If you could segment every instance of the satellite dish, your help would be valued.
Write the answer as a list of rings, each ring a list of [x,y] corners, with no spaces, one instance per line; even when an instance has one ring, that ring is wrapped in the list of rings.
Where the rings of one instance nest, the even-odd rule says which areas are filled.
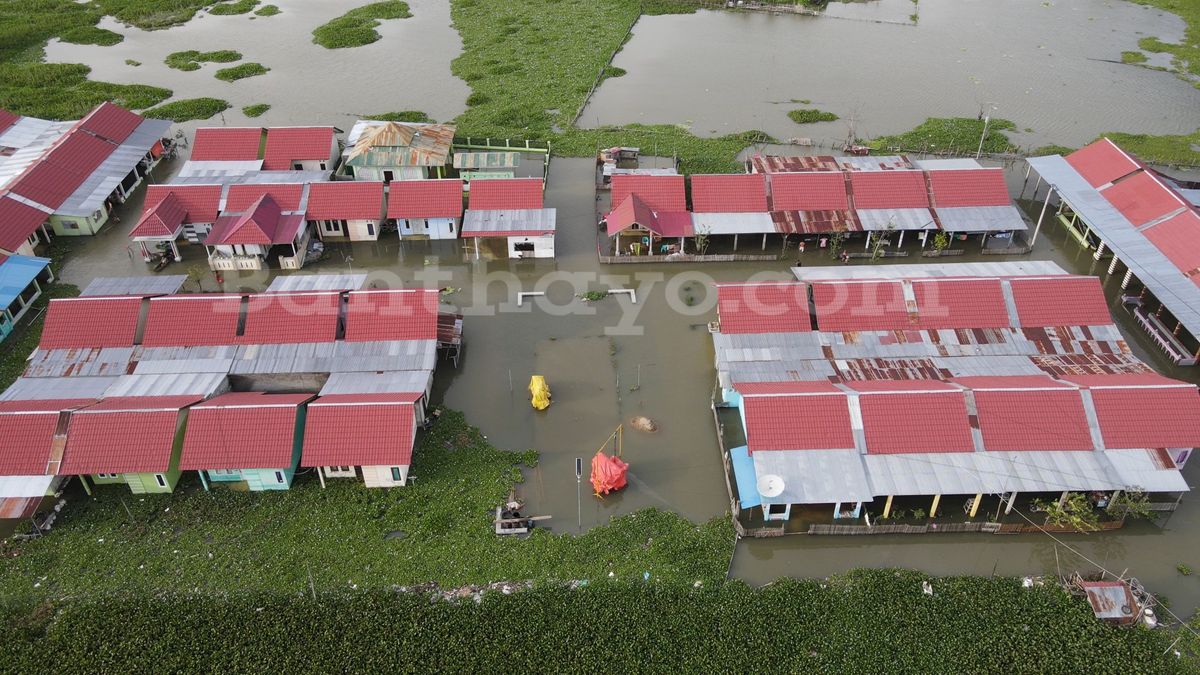
[[[784,490],[785,486],[785,482],[780,476],[772,474],[767,474],[760,477],[757,482],[757,489],[761,495],[770,498],[779,496]]]

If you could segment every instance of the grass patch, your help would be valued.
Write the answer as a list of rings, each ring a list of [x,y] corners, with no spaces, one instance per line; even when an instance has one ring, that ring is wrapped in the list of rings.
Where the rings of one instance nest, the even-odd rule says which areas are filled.
[[[1200,89],[1200,3],[1193,0],[1129,0],[1138,4],[1154,7],[1176,14],[1184,20],[1187,26],[1183,40],[1179,43],[1167,43],[1153,37],[1142,38],[1139,42],[1139,47],[1145,51],[1157,53],[1169,53],[1174,57],[1173,66],[1178,74],[1192,81]]]
[[[1140,51],[1121,51],[1122,62],[1128,64],[1142,64],[1149,60],[1146,54]]]
[[[838,115],[816,109],[796,109],[788,112],[788,117],[794,122],[798,124],[806,124],[820,122],[835,121],[839,119]]]
[[[1182,135],[1152,135],[1115,132],[1106,133],[1101,137],[1107,137],[1123,149],[1136,155],[1144,161],[1155,163],[1196,166],[1200,166],[1200,129],[1190,134]]]
[[[364,119],[411,123],[431,123],[436,122],[424,112],[415,110],[402,111],[378,114],[366,116]]]
[[[224,2],[216,4],[209,8],[208,13],[215,15],[236,15],[248,13],[258,5],[259,0],[236,0],[232,2]]]
[[[75,44],[110,46],[123,42],[124,36],[113,31],[93,26],[84,25],[65,31],[59,36],[62,41]]]
[[[171,90],[143,85],[123,85],[89,80],[90,67],[80,64],[22,64],[0,63],[0,106],[15,113],[51,119],[78,119],[104,101],[111,101],[129,109],[140,109],[155,105],[170,97]]]
[[[167,119],[177,122],[208,119],[222,112],[231,106],[227,101],[220,99],[205,97],[186,99],[175,101],[142,111],[143,115],[150,118]]]
[[[202,52],[195,50],[188,50],[170,53],[164,61],[167,66],[174,69],[185,71],[194,71],[199,69],[202,63],[231,63],[239,60],[243,57],[240,52],[233,50],[220,50],[208,52]]]
[[[407,3],[397,0],[387,0],[366,5],[355,9],[318,27],[312,31],[314,43],[330,49],[357,47],[375,42],[381,37],[375,29],[379,26],[381,20],[408,18],[412,16]]]
[[[245,116],[252,118],[257,118],[264,114],[271,108],[270,104],[261,103],[246,106],[242,108],[242,111]]]
[[[909,132],[876,138],[866,143],[873,149],[890,151],[974,154],[979,147],[985,124],[984,120],[971,118],[928,118],[925,122]],[[1009,120],[994,118],[987,125],[987,135],[982,147],[984,153],[1006,153],[1016,149],[1004,131],[1015,130],[1017,126]]]
[[[737,582],[694,588],[686,585],[604,580],[575,590],[558,583],[512,593],[489,592],[480,600],[432,601],[424,594],[381,591],[325,593],[315,599],[304,593],[221,596],[176,590],[152,597],[96,597],[61,606],[53,604],[12,608],[0,615],[7,629],[0,656],[14,672],[127,672],[133,664],[152,663],[165,672],[190,672],[201,668],[215,672],[346,672],[349,653],[357,659],[351,670],[406,673],[423,664],[451,664],[460,672],[745,672],[747,664],[771,664],[763,670],[802,673],[995,673],[1011,671],[1014,664],[1033,664],[1042,672],[1186,672],[1189,665],[1166,653],[1174,636],[1170,631],[1124,630],[1095,621],[1086,602],[1055,587],[1022,588],[1018,579],[991,577],[939,578],[898,570],[858,570],[823,581],[784,580],[757,590]],[[921,638],[897,627],[901,623],[920,628]],[[931,581],[935,596],[921,594],[922,581]]]
[[[265,74],[270,71],[270,69],[258,63],[250,62],[231,67],[217,70],[214,75],[218,79],[229,82]]]
[[[280,14],[282,10],[278,6],[271,4],[260,7],[254,13],[255,15],[263,17],[270,16],[274,16]]]

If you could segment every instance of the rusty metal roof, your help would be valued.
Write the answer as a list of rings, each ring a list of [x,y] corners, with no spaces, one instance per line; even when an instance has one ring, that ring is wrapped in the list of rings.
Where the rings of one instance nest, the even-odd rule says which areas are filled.
[[[396,122],[360,121],[355,124],[348,139],[347,166],[443,166],[449,162],[455,130],[454,125],[430,124],[411,124]]]

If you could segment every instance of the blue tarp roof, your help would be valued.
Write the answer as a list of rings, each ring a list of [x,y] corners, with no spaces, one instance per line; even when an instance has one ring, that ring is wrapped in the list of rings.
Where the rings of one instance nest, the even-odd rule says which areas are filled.
[[[0,262],[0,310],[11,304],[26,287],[52,262],[46,258],[23,256],[12,256]]]

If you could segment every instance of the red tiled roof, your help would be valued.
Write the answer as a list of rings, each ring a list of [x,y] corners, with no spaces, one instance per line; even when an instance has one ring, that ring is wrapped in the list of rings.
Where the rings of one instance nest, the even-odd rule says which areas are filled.
[[[1011,326],[1001,283],[995,279],[913,281],[912,286],[918,309],[917,325],[922,329],[929,330],[971,328],[998,328]]]
[[[170,468],[180,409],[201,399],[196,396],[164,396],[160,397],[125,397],[102,400],[99,404],[72,414],[69,422],[66,448],[60,473],[67,475],[102,473],[162,473]]]
[[[766,192],[766,180],[763,174],[695,174],[691,177],[693,213],[764,213],[768,211]]]
[[[151,185],[146,188],[145,209],[149,209],[160,202],[169,194],[174,195],[179,201],[186,213],[184,223],[212,223],[217,219],[223,187],[219,185],[163,185]]]
[[[748,396],[742,401],[746,419],[747,443],[749,452],[781,450],[851,449],[855,446],[846,394],[838,393],[795,396]]]
[[[881,393],[860,395],[859,399],[868,454],[972,452],[974,447],[963,393],[934,391],[925,393]]]
[[[46,475],[53,442],[61,411],[82,407],[94,401],[90,399],[70,399],[64,400],[9,401],[0,402],[0,475],[11,476]]]
[[[49,161],[42,161],[30,167],[11,185],[11,192],[51,209],[57,209],[76,189],[86,179],[86,175],[77,174]]]
[[[659,228],[657,218],[652,210],[637,195],[630,195],[612,209],[605,219],[607,234],[613,236],[636,225],[658,234]]]
[[[206,345],[230,345],[236,343],[242,296],[234,295],[198,295],[161,296],[150,300],[148,313],[143,333],[142,346],[153,347]]]
[[[717,284],[720,331],[727,334],[750,333],[777,333],[808,332],[812,330],[807,291],[804,283]]]
[[[822,282],[812,284],[814,302],[819,330],[836,332],[874,330],[917,329],[916,323],[909,314],[901,283],[897,281],[869,281],[865,282],[837,283]]]
[[[0,109],[0,131],[1,133],[21,119],[21,116],[15,114],[3,109]]]
[[[1056,278],[1028,279],[1012,279],[1010,283],[1021,327],[1083,326],[1100,325],[1111,325],[1113,320],[1098,278],[1087,276],[1065,276]]]
[[[1142,231],[1143,235],[1169,259],[1181,272],[1195,283],[1200,286],[1200,244],[1200,215],[1193,211],[1186,211]]]
[[[396,219],[423,218],[460,218],[463,212],[463,181],[459,179],[435,179],[423,180],[392,181],[388,186],[387,217]]]
[[[1093,450],[1094,446],[1092,442],[1087,418],[1079,392],[1073,389],[1058,388],[1050,390],[975,390],[974,397],[985,450],[992,451]]]
[[[411,464],[414,417],[411,395],[376,394],[372,395],[334,395],[321,397],[309,404],[306,417],[301,466],[403,466]]]
[[[311,398],[309,394],[274,394],[241,392],[225,394],[196,405],[189,412],[179,468],[186,470],[240,469],[291,469],[299,405]]]
[[[1062,380],[1082,387],[1093,388],[1146,387],[1161,386],[1178,386],[1184,383],[1153,372],[1134,373],[1084,374],[1062,376]]]
[[[28,238],[47,220],[49,214],[3,194],[0,198],[0,248],[10,252],[14,252],[23,245]]]
[[[661,212],[656,214],[658,225],[658,232],[661,236],[666,238],[689,237],[694,234],[694,227],[691,213],[686,211],[679,212]]]
[[[333,181],[310,184],[308,201],[306,207],[306,220],[378,220],[383,216],[384,208],[383,204],[384,186],[382,182]]]
[[[205,245],[234,245],[238,244],[268,246],[272,244],[285,244],[293,241],[304,225],[304,217],[300,214],[283,215],[279,206],[270,195],[264,194],[243,213],[236,215],[224,215],[219,218],[209,232],[205,241]]]
[[[999,168],[987,168],[985,169],[938,170],[928,172],[934,200],[937,207],[944,208],[984,206],[1010,206],[1011,202],[1003,170]]]
[[[80,121],[78,127],[92,134],[99,136],[119,145],[125,141],[134,130],[144,121],[142,117],[110,102],[103,102]]]
[[[1139,165],[1107,138],[1103,138],[1066,156],[1066,161],[1074,168],[1095,188],[1114,181],[1138,169]]]
[[[267,129],[263,166],[263,170],[291,170],[293,161],[310,160],[330,161],[333,151],[334,127],[280,127]]]
[[[543,181],[538,178],[515,178],[513,179],[477,179],[470,182],[469,189],[468,209],[475,210],[543,209]]]
[[[78,175],[85,179],[116,150],[119,145],[85,133],[70,133],[54,146],[42,161],[49,162]],[[76,187],[84,181],[80,180]]]
[[[168,193],[162,200],[146,209],[141,218],[128,235],[132,238],[143,237],[176,238],[188,212],[174,193]]]
[[[923,172],[911,170],[884,171],[851,172],[850,176],[854,208],[859,209],[929,208],[928,193]]]
[[[783,173],[772,174],[770,178],[771,200],[771,209],[778,211],[839,211],[849,209],[849,201],[846,189],[845,175],[841,172],[827,172]]]
[[[434,340],[437,334],[438,291],[431,289],[387,291],[350,291],[347,311],[345,341]]]
[[[329,342],[336,338],[339,308],[341,295],[335,292],[314,293],[268,293],[251,295],[248,302],[245,328],[239,342],[253,344],[304,343]]]
[[[262,140],[263,130],[258,127],[243,128],[227,127],[206,127],[197,129],[192,144],[190,159],[198,161],[246,161],[258,159]]]
[[[1186,205],[1182,199],[1147,172],[1143,171],[1130,176],[1101,191],[1101,195],[1128,219],[1135,226],[1140,226],[1173,212]]]
[[[617,175],[612,177],[611,204],[620,205],[629,195],[635,195],[655,212],[683,212],[688,210],[683,176],[631,175]]]
[[[88,297],[55,299],[50,300],[39,344],[40,349],[126,347],[132,346],[135,339],[142,297]]]
[[[304,191],[304,184],[296,183],[286,183],[282,184],[236,184],[229,187],[224,210],[225,213],[240,213],[250,210],[263,196],[269,196],[278,206],[281,211],[288,212],[299,210]]]
[[[1156,448],[1189,448],[1200,447],[1200,397],[1195,386],[1177,382],[1181,386],[1158,387],[1133,387],[1090,390],[1103,440],[1107,449]]]

